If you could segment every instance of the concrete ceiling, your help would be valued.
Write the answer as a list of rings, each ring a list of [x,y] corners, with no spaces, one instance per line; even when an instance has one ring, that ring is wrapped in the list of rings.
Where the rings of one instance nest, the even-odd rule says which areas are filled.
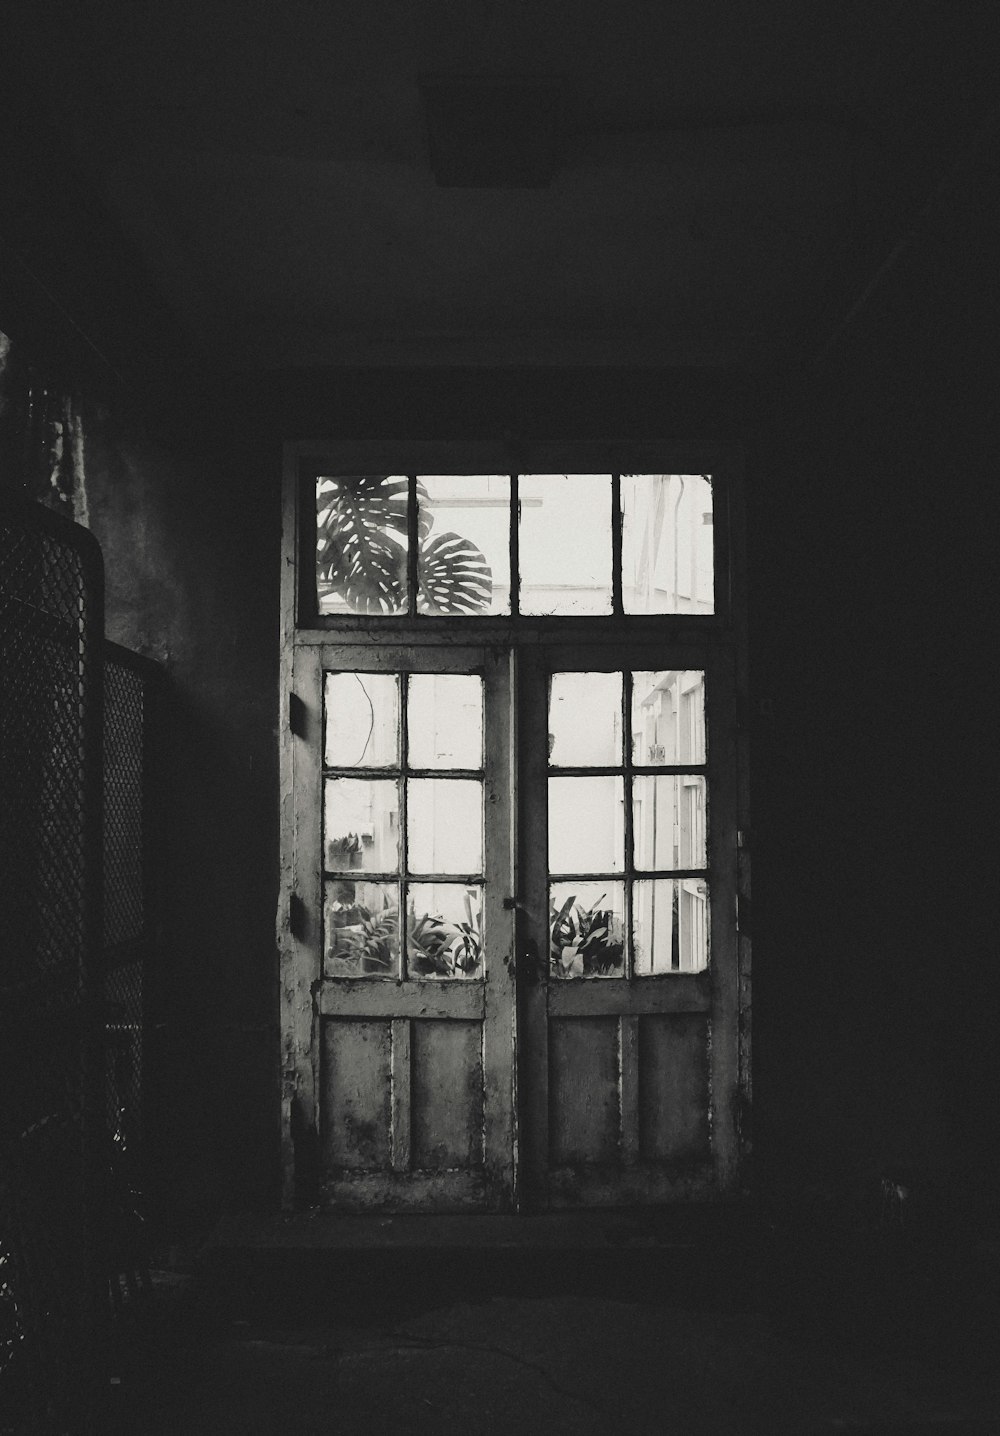
[[[900,230],[969,143],[991,102],[995,4],[909,3],[700,0],[518,0],[367,0],[349,7],[326,0],[176,0],[153,7],[127,0],[37,1],[23,9],[25,55],[44,82],[53,119],[160,285],[200,361],[231,370],[320,365],[421,364],[643,364],[759,366],[793,358],[849,303]],[[540,188],[444,187],[432,171],[421,82],[426,76],[533,79],[556,107],[555,160],[553,178]]]

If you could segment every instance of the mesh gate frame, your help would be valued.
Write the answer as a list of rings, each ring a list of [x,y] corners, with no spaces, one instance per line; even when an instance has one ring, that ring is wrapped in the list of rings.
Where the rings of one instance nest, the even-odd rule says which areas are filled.
[[[160,855],[157,846],[159,799],[156,760],[162,705],[163,669],[155,662],[109,641],[104,644],[104,734],[103,895],[106,1121],[125,1180],[134,1193],[149,1193],[155,1184],[148,1140],[151,1097],[148,1080],[148,1048],[157,1002]]]

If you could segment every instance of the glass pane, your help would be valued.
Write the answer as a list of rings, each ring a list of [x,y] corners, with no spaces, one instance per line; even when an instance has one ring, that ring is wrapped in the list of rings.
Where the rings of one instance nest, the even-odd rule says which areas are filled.
[[[409,975],[451,978],[477,978],[483,975],[482,950],[482,887],[456,884],[410,884],[407,905],[407,970]]]
[[[418,480],[419,547],[417,609],[419,613],[457,615],[510,613],[510,480],[508,476],[472,475],[468,476],[421,476]]]
[[[584,883],[554,883],[550,888],[550,975],[555,978],[622,976],[624,972],[624,884]]]
[[[623,592],[624,613],[662,613],[711,614],[714,610],[713,510],[711,481],[703,475],[625,475],[621,476]]]
[[[635,881],[632,907],[634,970],[636,975],[654,975],[676,971],[692,972],[704,970],[708,961],[708,885],[704,879],[657,879]]]
[[[624,865],[623,779],[619,776],[597,776],[593,777],[552,777],[548,781],[549,869],[551,873],[600,873],[623,871]]]
[[[552,675],[550,691],[548,729],[549,760],[551,766],[620,766],[622,761],[622,675],[618,673],[557,673]]]
[[[325,868],[330,871],[392,872],[398,870],[398,838],[399,818],[397,781],[390,779],[327,778],[325,782],[324,842]]]
[[[398,892],[395,884],[388,884],[332,880],[324,883],[324,972],[329,977],[398,976]]]
[[[632,728],[633,762],[637,765],[705,764],[705,710],[704,671],[678,671],[634,672],[633,677]]]
[[[526,614],[603,615],[612,613],[611,522],[611,483],[609,475],[524,475],[519,480],[519,523],[520,611]]]
[[[319,613],[397,614],[407,612],[408,480],[402,476],[361,476],[318,477],[316,483],[317,523],[317,592]]]
[[[410,676],[408,702],[408,765],[412,768],[481,768],[483,759],[483,710],[482,679],[476,675],[422,674]]]
[[[690,775],[664,776],[646,776],[633,778],[633,834],[635,867],[646,870],[699,868],[706,865],[706,783],[703,777]]]
[[[398,728],[399,724],[398,677],[394,675],[350,672],[325,674],[325,763],[332,767],[398,767]]]
[[[481,873],[483,863],[483,806],[482,783],[476,780],[435,778],[410,780],[407,786],[408,800],[408,870],[413,873],[470,875]]]

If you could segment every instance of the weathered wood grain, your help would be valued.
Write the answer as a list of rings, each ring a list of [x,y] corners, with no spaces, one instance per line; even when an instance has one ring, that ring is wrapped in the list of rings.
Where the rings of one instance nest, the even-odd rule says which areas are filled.
[[[483,1164],[483,1108],[482,1025],[474,1022],[415,1020],[411,1035],[412,1070],[411,1077],[411,1157],[414,1168],[424,1170],[477,1167]]]
[[[708,1114],[709,1090],[708,1019],[702,1014],[678,1014],[666,1016],[647,1015],[637,1019],[638,1126],[639,1150],[643,1160],[670,1160],[684,1158],[706,1158],[710,1155]]]
[[[554,1164],[612,1162],[620,1159],[619,1037],[617,1019],[611,1017],[554,1019],[549,1025],[549,1129],[550,1159]]]
[[[384,1021],[353,1020],[325,1020],[322,1024],[322,1074],[323,1104],[322,1147],[325,1172],[339,1169],[386,1170],[391,1166],[391,1023]]]

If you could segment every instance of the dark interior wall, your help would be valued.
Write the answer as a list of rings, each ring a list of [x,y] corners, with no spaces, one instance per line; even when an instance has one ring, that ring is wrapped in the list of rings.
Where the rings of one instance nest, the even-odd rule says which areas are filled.
[[[981,1215],[992,1209],[1000,1169],[996,1140],[998,983],[989,773],[995,718],[992,690],[998,392],[994,221],[982,190],[967,204],[954,194],[907,249],[821,363],[763,391],[753,431],[749,484],[751,657],[754,690],[773,699],[774,719],[758,726],[754,770],[756,1114],[765,1189],[861,1194],[895,1167],[910,1169],[930,1202],[953,1215],[970,1203]]]
[[[774,718],[752,720],[757,1184],[761,1191],[862,1195],[895,1163],[912,1166],[935,1190],[996,1190],[997,993],[986,777],[993,724],[987,620],[994,608],[989,530],[998,442],[993,219],[970,202],[920,234],[822,361],[792,373],[756,376],[615,370],[401,370],[255,375],[156,384],[137,406],[117,395],[103,361],[75,360],[68,383],[82,390],[83,474],[80,509],[105,548],[110,637],[162,660],[168,675],[163,758],[163,971],[159,1138],[166,1210],[177,1216],[274,1200],[277,1171],[278,1048],[274,924],[277,883],[277,679],[280,453],[284,438],[736,439],[747,452],[750,660],[753,697],[771,699]],[[52,317],[33,325],[34,299],[19,284],[9,305],[15,341],[49,352]]]
[[[185,428],[183,406],[152,417],[84,354],[30,350],[31,331],[16,327],[0,383],[0,491],[39,500],[89,527],[101,544],[105,570],[105,630],[109,639],[159,662],[165,677],[156,729],[158,948],[146,987],[153,1030],[147,1047],[148,1115],[159,1208],[170,1226],[198,1219],[229,1197],[260,1202],[274,1186],[277,1052],[275,1005],[274,921],[277,884],[276,798],[277,628],[279,496],[272,469],[259,482],[238,438],[222,446]],[[32,379],[31,424],[23,421],[29,353]]]
[[[107,575],[108,636],[159,659],[167,674],[161,732],[162,954],[155,1096],[159,1179],[164,1210],[196,1213],[227,1196],[260,1201],[273,1177],[273,1096],[278,1050],[274,1015],[274,925],[277,876],[276,811],[276,670],[278,498],[249,480],[239,443],[205,457],[162,447],[105,419],[88,432],[88,523],[103,544]]]
[[[195,1214],[223,1198],[259,1200],[274,1184],[277,1052],[273,931],[277,884],[275,719],[279,499],[271,465],[255,475],[252,441],[215,418],[211,395],[181,378],[190,368],[185,341],[138,255],[108,215],[44,110],[42,91],[0,54],[0,117],[11,140],[0,155],[4,207],[0,265],[0,490],[21,493],[60,509],[92,529],[102,546],[106,575],[106,628],[109,638],[160,661],[166,677],[160,739],[160,939],[151,1063],[154,1138],[164,1210]]]

